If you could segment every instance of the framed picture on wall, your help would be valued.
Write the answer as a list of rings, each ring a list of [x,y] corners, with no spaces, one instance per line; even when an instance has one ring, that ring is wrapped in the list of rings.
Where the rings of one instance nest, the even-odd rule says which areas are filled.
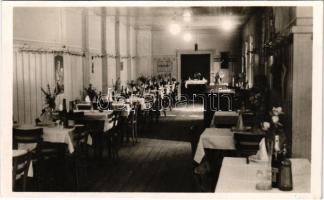
[[[54,58],[55,74],[55,80],[56,88],[59,92],[60,93],[64,93],[64,71],[63,60],[63,56],[61,55],[56,55]]]
[[[172,72],[172,68],[174,63],[174,58],[168,57],[159,57],[161,58],[156,58],[156,62],[157,72]]]

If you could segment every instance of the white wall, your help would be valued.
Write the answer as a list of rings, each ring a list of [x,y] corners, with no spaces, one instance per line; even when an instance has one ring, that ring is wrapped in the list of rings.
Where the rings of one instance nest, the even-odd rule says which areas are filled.
[[[175,36],[171,34],[165,30],[159,31],[152,31],[152,55],[156,58],[160,57],[171,56],[175,57],[178,50],[190,50],[194,51],[194,46],[197,41],[198,45],[198,50],[212,50],[214,54],[213,57],[219,57],[221,51],[229,51],[231,56],[240,57],[240,34],[238,31],[234,34],[221,32],[222,31],[210,30],[201,31],[194,33],[192,33],[193,37],[191,41],[189,42],[184,41],[181,34]],[[232,74],[232,67],[239,67],[240,63],[230,63],[230,69],[222,69],[225,74],[224,82],[230,82]],[[211,70],[211,74],[214,74],[218,72],[220,68],[220,63],[215,61]],[[178,71],[177,68],[176,70],[172,70],[172,74],[175,75],[174,72]],[[154,69],[154,70],[155,73],[158,70]],[[151,66],[155,68],[156,68],[156,66]]]
[[[16,8],[14,10],[13,30],[14,46],[14,95],[13,100],[14,110],[14,114],[13,118],[21,123],[32,123],[35,118],[39,116],[41,109],[45,106],[41,94],[40,87],[46,87],[47,83],[54,89],[54,57],[56,53],[51,52],[55,50],[76,53],[77,55],[66,53],[62,54],[64,61],[64,82],[65,88],[64,97],[68,101],[82,98],[81,97],[82,90],[90,83],[99,91],[103,91],[103,85],[108,85],[110,88],[116,80],[117,69],[116,56],[120,55],[124,65],[124,70],[120,73],[122,84],[126,85],[129,79],[136,77],[136,65],[135,58],[137,50],[136,45],[136,32],[134,28],[125,17],[120,17],[119,32],[118,36],[115,34],[116,18],[107,13],[106,22],[106,28],[104,31],[102,22],[101,9],[94,8]],[[36,51],[30,52],[22,52],[21,49],[26,47]],[[102,34],[106,34],[106,42],[103,41]],[[104,68],[107,68],[107,74],[102,74]],[[103,55],[103,49],[106,50],[107,55]],[[101,62],[106,58],[108,62]],[[103,80],[107,81],[107,84],[103,84]],[[115,52],[117,48],[120,52]],[[81,55],[85,53],[85,58]],[[119,37],[119,41],[115,39]],[[116,41],[120,42],[116,45]],[[151,56],[151,52],[147,55]]]
[[[136,35],[136,56],[136,75],[137,77],[143,75],[148,76],[152,76],[153,72],[152,59],[152,31],[148,29],[138,29]]]
[[[106,27],[107,27],[106,32],[106,39],[107,37],[106,44],[107,51],[108,57],[107,55],[108,63],[108,71],[107,69],[108,77],[108,87],[112,87],[114,82],[116,81],[116,58],[113,56],[116,56],[115,47],[115,17],[111,16],[109,16],[108,18],[107,16]]]
[[[81,41],[82,36],[81,27],[81,14],[70,13],[66,10],[62,8],[14,8],[13,35],[14,42],[13,91],[13,104],[14,106],[13,119],[22,123],[33,123],[34,119],[38,117],[45,106],[44,97],[41,91],[41,87],[46,88],[48,83],[53,91],[55,86],[54,75],[54,57],[58,53],[49,52],[53,50],[62,50],[63,44],[69,49],[79,52],[82,46]],[[83,88],[82,73],[82,57],[77,55],[72,55],[65,53],[63,54],[64,68],[64,97],[69,101],[80,97],[80,92]],[[32,52],[20,51],[25,48],[36,50]],[[75,27],[75,29],[67,28],[68,27]]]

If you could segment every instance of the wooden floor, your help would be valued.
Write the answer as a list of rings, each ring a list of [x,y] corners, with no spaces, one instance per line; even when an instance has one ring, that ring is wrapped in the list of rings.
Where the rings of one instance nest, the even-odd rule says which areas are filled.
[[[194,192],[194,184],[192,175],[191,154],[191,150],[190,143],[186,142],[151,139],[141,138],[135,146],[128,145],[120,150],[120,160],[116,163],[107,161],[100,166],[92,166],[89,176],[90,177],[89,182],[93,184],[89,187],[89,191],[108,192]]]
[[[87,191],[100,192],[195,192],[195,188],[192,173],[192,167],[191,146],[188,137],[189,127],[194,124],[199,126],[202,125],[202,111],[193,111],[191,112],[179,110],[167,111],[167,116],[162,115],[158,123],[152,123],[148,129],[140,133],[141,137],[138,143],[134,145],[129,143],[121,148],[119,154],[120,158],[118,162],[113,162],[105,161],[96,165],[91,165],[89,170],[88,179],[89,186]]]

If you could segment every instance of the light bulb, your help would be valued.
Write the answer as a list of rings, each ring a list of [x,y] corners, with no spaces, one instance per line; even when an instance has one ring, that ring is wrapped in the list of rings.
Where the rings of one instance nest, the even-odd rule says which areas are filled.
[[[179,25],[175,23],[172,23],[169,28],[170,33],[174,35],[176,35],[180,33],[181,29]]]
[[[192,39],[192,35],[191,34],[187,32],[187,33],[184,34],[183,39],[187,42],[191,41]]]
[[[228,18],[224,18],[221,22],[221,27],[225,32],[229,32],[233,30],[234,29],[236,25],[234,21],[232,19]]]
[[[185,11],[183,15],[183,18],[185,22],[190,22],[191,20],[191,12],[189,11]]]

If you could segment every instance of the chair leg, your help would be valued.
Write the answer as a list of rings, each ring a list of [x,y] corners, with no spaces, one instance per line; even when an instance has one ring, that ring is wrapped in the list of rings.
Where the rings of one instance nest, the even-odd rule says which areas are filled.
[[[79,191],[79,173],[77,161],[74,161],[74,166],[75,170],[74,168],[75,176],[75,187],[76,191]]]
[[[26,191],[27,175],[26,177],[24,174],[23,178],[22,182],[23,180],[22,186],[22,190],[25,191]]]
[[[139,124],[135,123],[135,134],[136,144],[138,141],[138,125]]]
[[[108,158],[111,159],[112,157],[112,144],[111,139],[113,139],[109,136],[107,136],[108,151]]]
[[[112,143],[113,157],[114,160],[118,160],[119,157],[118,152],[118,146],[117,142],[118,140],[118,136],[114,136]]]
[[[132,128],[132,136],[133,146],[135,143],[135,126],[133,123]]]

